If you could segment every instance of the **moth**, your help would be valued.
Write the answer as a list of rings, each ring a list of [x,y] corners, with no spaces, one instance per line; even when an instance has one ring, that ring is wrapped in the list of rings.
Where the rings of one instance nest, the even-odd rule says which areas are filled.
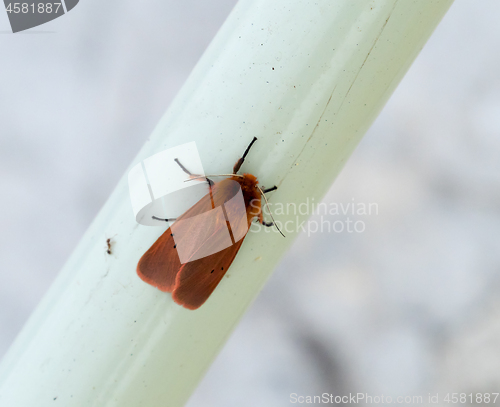
[[[275,225],[280,233],[284,236],[274,222],[264,222],[261,198],[268,204],[265,193],[277,190],[276,186],[266,189],[261,188],[256,177],[250,173],[237,174],[253,144],[258,140],[255,136],[242,156],[234,165],[232,174],[226,174],[199,176],[192,174],[176,159],[177,164],[191,179],[206,178],[210,192],[202,198],[177,219],[171,218],[164,219],[153,216],[155,220],[180,222],[223,206],[224,217],[211,223],[209,228],[199,226],[192,222],[180,237],[174,237],[175,224],[164,232],[138,262],[137,273],[142,280],[164,292],[170,292],[174,301],[186,308],[192,310],[199,308],[211,295],[229,268],[241,246],[251,224],[256,217],[262,225],[269,227]],[[193,246],[193,252],[204,250],[210,253],[212,248],[216,252],[200,258],[181,263],[176,245]],[[229,228],[233,244],[221,250],[216,251],[223,228]],[[244,210],[238,209],[231,198],[241,191],[244,202]],[[215,183],[209,177],[227,176],[227,178]]]

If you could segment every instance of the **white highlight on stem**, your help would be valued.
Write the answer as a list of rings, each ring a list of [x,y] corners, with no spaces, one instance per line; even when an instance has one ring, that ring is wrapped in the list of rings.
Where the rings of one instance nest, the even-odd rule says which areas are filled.
[[[131,166],[159,151],[196,140],[204,167],[209,173],[228,172],[254,135],[258,139],[241,170],[256,175],[262,185],[276,185],[280,188],[270,197],[273,202],[297,203],[313,198],[321,198],[450,5],[453,0],[315,0],[242,0],[236,7],[202,58],[173,104]],[[0,407],[54,406],[54,397],[63,406],[182,406],[189,396],[245,310],[254,298],[293,239],[293,232],[284,239],[276,232],[249,233],[228,273],[207,303],[196,311],[189,311],[173,303],[171,297],[142,282],[135,274],[136,262],[161,233],[162,229],[136,225],[124,177],[81,241],[76,250],[4,359],[0,371]],[[116,234],[112,256],[105,252],[106,236]],[[280,222],[295,221],[296,215],[280,215]]]

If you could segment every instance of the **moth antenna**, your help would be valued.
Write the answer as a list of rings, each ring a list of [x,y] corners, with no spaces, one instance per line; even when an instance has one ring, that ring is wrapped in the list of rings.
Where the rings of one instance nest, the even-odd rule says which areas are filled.
[[[245,159],[255,141],[257,141],[257,137],[254,137],[249,145],[245,151],[242,157],[244,159]]]
[[[257,137],[254,137],[251,142],[248,146],[244,153],[242,157],[238,159],[238,160],[234,166],[233,169],[233,174],[236,174],[239,170],[241,167],[243,163],[253,144],[257,141]]]
[[[207,174],[209,175],[199,176],[193,177],[184,181],[185,182],[191,181],[192,180],[204,178],[209,177],[221,177],[219,176],[235,177],[244,178],[244,176],[236,174]]]
[[[264,198],[266,206],[268,210],[274,225],[283,237],[286,237],[279,228],[276,223],[276,222],[273,217],[271,210],[270,210],[268,201],[266,197],[261,188],[257,185],[256,186],[260,192],[262,197]]]

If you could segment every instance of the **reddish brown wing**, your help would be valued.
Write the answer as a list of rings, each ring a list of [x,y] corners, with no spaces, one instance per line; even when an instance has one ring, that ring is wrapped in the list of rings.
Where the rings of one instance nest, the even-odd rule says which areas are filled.
[[[232,199],[240,189],[240,185],[230,179],[219,182],[219,191],[224,198],[222,202],[228,219],[230,223],[231,234],[236,242],[223,250],[205,257],[183,264],[176,278],[175,286],[172,296],[177,303],[189,309],[197,309],[205,302],[215,289],[229,268],[239,250],[248,230],[252,217],[247,216],[248,210],[248,205],[240,206],[244,202]],[[201,250],[208,250],[218,243],[215,234],[213,238],[208,239]],[[241,198],[245,196],[244,192]]]
[[[203,258],[182,265],[181,269],[177,275],[175,287],[172,296],[175,302],[189,309],[193,310],[198,308],[205,302],[215,289],[229,268],[241,246],[243,239],[238,242],[219,252]]]
[[[151,285],[165,292],[172,292],[175,282],[175,277],[181,266],[178,254],[174,248],[175,243],[171,233],[171,229],[169,227],[141,258],[137,266],[137,273],[142,280]]]
[[[206,251],[217,242],[218,231],[223,228],[227,229],[227,224],[223,222],[212,225],[209,232],[201,230],[194,225],[191,230],[185,230],[183,240],[174,239],[170,228],[160,237],[142,257],[138,263],[137,272],[141,279],[163,291],[170,292],[174,291],[173,297],[179,304],[191,309],[198,308],[208,297],[212,293],[236,255],[243,239],[227,248],[212,255],[188,262],[181,266],[178,253],[175,247],[176,243],[180,245],[191,244],[191,239],[196,236],[198,245]],[[244,236],[243,225],[247,225],[246,213],[241,214],[226,201],[238,192],[239,184],[233,180],[227,179],[215,184],[212,188],[212,199],[209,193],[182,215],[178,221],[192,217],[208,211],[226,202],[224,206],[229,216],[237,221],[232,223],[234,231]],[[198,294],[187,295],[186,290],[193,289]],[[199,237],[201,233],[207,233],[200,241]],[[209,266],[208,275],[202,272]],[[183,276],[176,279],[180,270]],[[215,267],[209,268],[210,263]]]

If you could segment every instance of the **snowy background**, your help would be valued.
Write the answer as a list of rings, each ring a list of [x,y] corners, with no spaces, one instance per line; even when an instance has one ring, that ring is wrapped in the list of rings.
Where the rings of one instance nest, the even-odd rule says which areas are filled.
[[[291,393],[302,395],[365,393],[372,395],[417,395],[500,391],[500,30],[500,4],[499,0],[456,1],[325,198],[325,202],[348,203],[352,202],[377,203],[378,214],[350,217],[365,223],[364,233],[320,233],[300,236],[242,321],[190,401],[188,407],[289,406]],[[12,35],[5,12],[0,14],[0,356],[4,354],[125,170],[154,127],[234,5],[234,0],[141,1],[83,0],[70,14],[24,33]]]

